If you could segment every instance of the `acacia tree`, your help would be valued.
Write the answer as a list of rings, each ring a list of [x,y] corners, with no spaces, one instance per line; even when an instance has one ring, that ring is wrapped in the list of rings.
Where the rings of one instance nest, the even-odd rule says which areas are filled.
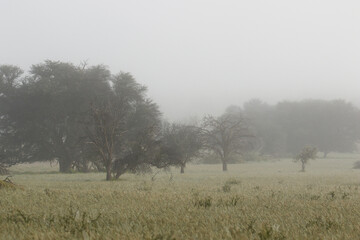
[[[124,135],[123,151],[116,157],[114,168],[115,178],[119,178],[123,173],[128,172],[136,173],[137,172],[151,172],[151,165],[160,168],[166,167],[163,161],[165,160],[160,157],[160,149],[161,145],[160,138],[160,112],[157,105],[149,99],[144,99],[139,101],[134,105],[135,107],[127,119],[126,124],[126,128],[127,130]]]
[[[121,73],[111,78],[112,84],[112,90],[106,97],[102,104],[94,103],[91,110],[91,121],[88,127],[88,142],[93,146],[106,170],[106,180],[111,180],[113,172],[116,179],[124,173],[128,171],[132,172],[142,170],[148,167],[152,162],[154,153],[151,151],[156,147],[155,138],[157,126],[159,122],[160,113],[156,104],[146,98],[146,87],[139,85],[129,73]]]
[[[173,149],[173,153],[170,161],[173,161],[173,165],[180,166],[180,173],[184,173],[184,171],[186,164],[191,161],[200,154],[200,151],[203,145],[201,138],[201,132],[198,127],[182,124],[178,124],[174,123],[172,124],[165,124],[164,129],[163,140],[163,144],[167,146],[169,149]]]
[[[309,161],[311,159],[316,159],[317,155],[317,148],[315,147],[307,146],[303,148],[300,153],[296,155],[295,160],[296,161],[300,161],[302,165],[302,172],[305,172],[305,166]]]
[[[118,106],[114,107],[113,103],[109,100],[106,106],[98,107],[93,106],[91,110],[92,118],[92,125],[88,128],[90,134],[88,134],[89,141],[88,143],[92,144],[100,157],[104,166],[106,170],[106,180],[111,180],[111,172],[112,166],[114,159],[114,148],[116,143],[125,131],[123,127],[125,118],[121,108],[118,108]]]
[[[228,112],[217,118],[210,116],[204,117],[202,125],[202,136],[204,143],[204,147],[216,153],[220,158],[222,162],[223,166],[223,171],[227,171],[227,164],[229,159],[233,154],[237,153],[241,153],[244,147],[249,147],[249,142],[253,141],[255,137],[252,133],[245,120],[240,113]]]

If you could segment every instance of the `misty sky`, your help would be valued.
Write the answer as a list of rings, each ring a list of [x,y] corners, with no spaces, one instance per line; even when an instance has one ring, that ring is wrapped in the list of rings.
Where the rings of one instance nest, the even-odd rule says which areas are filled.
[[[0,0],[0,64],[15,64],[28,71],[31,64],[39,63],[46,59],[68,61],[77,64],[86,59],[90,65],[105,64],[115,73],[121,71],[131,72],[138,81],[149,87],[149,96],[159,104],[166,118],[173,120],[179,120],[196,115],[200,117],[205,113],[220,114],[230,104],[240,105],[251,98],[259,98],[270,103],[275,103],[284,99],[295,100],[307,98],[318,98],[325,99],[342,98],[360,105],[360,1],[302,0],[248,0],[244,1],[216,0],[141,0],[116,1],[64,0]]]

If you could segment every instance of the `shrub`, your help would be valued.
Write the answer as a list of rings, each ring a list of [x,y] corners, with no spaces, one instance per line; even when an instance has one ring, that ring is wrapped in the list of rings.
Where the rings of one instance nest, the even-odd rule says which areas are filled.
[[[354,169],[360,169],[360,161],[358,161],[354,163],[353,168]]]

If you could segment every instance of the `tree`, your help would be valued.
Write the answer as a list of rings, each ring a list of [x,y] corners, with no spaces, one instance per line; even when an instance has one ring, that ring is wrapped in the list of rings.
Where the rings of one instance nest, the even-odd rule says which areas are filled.
[[[312,159],[316,159],[317,155],[317,148],[315,147],[307,146],[303,148],[300,153],[296,155],[295,160],[296,161],[300,161],[302,165],[302,172],[305,172],[305,166],[311,158]]]
[[[204,117],[202,125],[202,135],[204,143],[204,147],[216,153],[220,158],[222,162],[223,166],[223,171],[227,171],[227,164],[229,159],[233,154],[237,153],[241,153],[244,149],[249,147],[250,144],[255,138],[250,129],[244,118],[240,112],[232,112],[230,111],[217,118],[210,116]]]
[[[44,63],[33,65],[30,72],[27,94],[28,92],[29,111],[25,111],[22,117],[24,125],[27,125],[26,132],[27,137],[23,139],[36,147],[36,153],[31,156],[37,160],[51,160],[55,159],[59,162],[60,172],[69,172],[73,166],[74,162],[80,157],[81,153],[80,147],[81,139],[84,135],[83,123],[87,117],[86,115],[90,106],[90,102],[94,97],[94,92],[101,92],[101,88],[96,86],[102,85],[102,88],[109,88],[107,81],[110,72],[105,68],[100,66],[87,69],[77,67],[70,63],[57,62],[51,61],[45,61]],[[97,85],[93,84],[92,78],[95,78]],[[26,106],[25,100],[22,104],[22,106]]]
[[[125,142],[123,150],[115,162],[114,171],[116,173],[115,177],[119,178],[123,173],[128,172],[136,173],[143,172],[151,172],[151,165],[159,168],[163,168],[167,167],[166,163],[160,157],[161,139],[160,132],[161,129],[160,112],[157,105],[147,98],[146,100],[137,102],[136,110],[130,114],[127,123],[127,128],[128,130],[125,134]]]
[[[255,129],[256,135],[259,140],[261,144],[259,151],[260,154],[265,154],[273,156],[277,156],[282,155],[286,152],[286,134],[284,130],[280,124],[277,118],[277,114],[276,107],[268,104],[258,99],[252,99],[252,100],[245,102],[243,106],[244,112],[245,117],[249,119],[249,124]]]
[[[286,135],[286,144],[287,152],[292,153],[297,153],[305,145],[309,145],[317,146],[319,150],[323,152],[325,158],[328,153],[333,151],[342,152],[350,152],[354,150],[357,141],[360,137],[360,111],[351,104],[341,100],[326,101],[322,100],[309,100],[298,102],[283,102],[278,104],[276,108],[277,120],[279,124],[282,128]]]
[[[151,164],[155,164],[155,150],[158,146],[156,136],[160,122],[160,113],[156,104],[146,97],[146,87],[139,85],[129,73],[121,73],[111,77],[112,85],[112,90],[104,100],[93,104],[91,110],[91,121],[88,127],[88,142],[93,146],[107,171],[106,180],[110,180],[114,177],[117,178],[127,171],[134,172],[147,169]]]
[[[123,128],[124,122],[124,116],[122,110],[116,107],[109,101],[108,105],[100,107],[92,106],[92,117],[93,123],[89,131],[92,132],[88,135],[89,141],[88,143],[92,144],[96,150],[102,161],[102,163],[105,167],[106,171],[106,180],[111,180],[111,174],[112,166],[114,159],[114,151],[115,145],[119,138],[121,138],[126,129]]]
[[[164,130],[163,143],[165,145],[170,149],[173,149],[173,154],[169,157],[173,158],[169,161],[172,161],[174,165],[180,166],[180,172],[184,174],[184,169],[187,163],[193,160],[194,157],[198,156],[203,145],[200,134],[201,132],[198,127],[182,124],[178,124],[172,123],[174,124],[165,124]]]
[[[75,166],[75,162],[82,158],[84,129],[83,124],[89,118],[88,114],[91,102],[99,96],[104,96],[111,89],[108,80],[110,74],[108,70],[102,66],[90,67],[91,68],[77,67],[69,63],[46,61],[44,63],[33,65],[29,75],[24,78],[23,81],[14,88],[6,88],[7,92],[1,96],[6,96],[6,107],[0,109],[5,116],[2,120],[6,119],[7,135],[3,134],[7,142],[12,144],[6,147],[7,156],[12,152],[12,158],[16,157],[18,162],[26,162],[58,160],[61,172],[68,172]],[[15,74],[4,74],[4,76],[15,76]],[[4,82],[15,82],[8,80]],[[17,70],[15,73],[22,72]]]
[[[0,174],[7,174],[7,168],[17,163],[18,162],[18,158],[16,154],[14,154],[17,149],[19,149],[19,145],[14,141],[14,137],[17,130],[15,124],[9,116],[9,113],[12,109],[12,101],[14,100],[14,96],[18,86],[21,84],[23,71],[19,68],[15,66],[11,65],[1,65],[0,68]]]
[[[91,163],[100,170],[106,168],[108,181],[113,173],[118,177],[126,171],[137,171],[143,166],[164,166],[166,158],[154,157],[161,151],[151,151],[155,149],[160,149],[160,144],[158,139],[160,130],[160,113],[156,104],[146,97],[146,87],[137,83],[129,73],[121,73],[113,76],[108,69],[101,65],[90,67],[84,66],[75,66],[70,63],[47,61],[33,66],[28,76],[20,78],[22,71],[14,66],[0,66],[0,159],[1,165],[25,162],[58,160],[61,172],[68,172],[72,169],[86,171]],[[154,152],[150,158],[150,152]]]

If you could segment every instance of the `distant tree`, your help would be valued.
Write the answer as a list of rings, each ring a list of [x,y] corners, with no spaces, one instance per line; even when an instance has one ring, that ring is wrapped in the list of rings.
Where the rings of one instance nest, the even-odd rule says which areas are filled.
[[[191,161],[200,154],[200,151],[203,145],[201,137],[201,132],[199,128],[191,125],[179,124],[174,123],[172,124],[167,124],[164,128],[164,133],[162,141],[164,145],[166,145],[169,149],[173,149],[173,153],[171,157],[174,165],[180,166],[180,172],[184,174],[185,164]]]
[[[317,148],[315,147],[307,146],[303,148],[300,153],[296,155],[295,160],[296,161],[300,161],[302,165],[302,172],[305,172],[305,166],[311,158],[312,159],[316,159],[317,155]]]
[[[318,147],[319,151],[323,152],[325,158],[328,153],[333,151],[342,152],[352,152],[355,148],[356,143],[360,138],[360,114],[359,110],[351,104],[341,100],[328,101],[320,100],[309,100],[298,102],[283,102],[278,104],[276,108],[277,120],[279,124],[282,128],[286,135],[286,148],[289,153],[296,153],[305,145],[310,144]]]
[[[286,152],[286,133],[280,125],[277,116],[276,107],[268,104],[258,99],[252,99],[252,100],[245,102],[243,106],[244,110],[244,116],[249,119],[249,123],[254,129],[258,140],[261,145],[258,150],[261,155],[265,154],[275,156],[284,155]]]
[[[236,111],[233,109],[219,117],[208,116],[203,119],[202,128],[202,135],[204,143],[204,147],[212,151],[217,154],[220,158],[222,162],[223,166],[223,171],[227,171],[227,164],[231,156],[236,153],[241,153],[245,148],[249,148],[249,143],[251,143],[255,138],[248,125],[241,113]]]

